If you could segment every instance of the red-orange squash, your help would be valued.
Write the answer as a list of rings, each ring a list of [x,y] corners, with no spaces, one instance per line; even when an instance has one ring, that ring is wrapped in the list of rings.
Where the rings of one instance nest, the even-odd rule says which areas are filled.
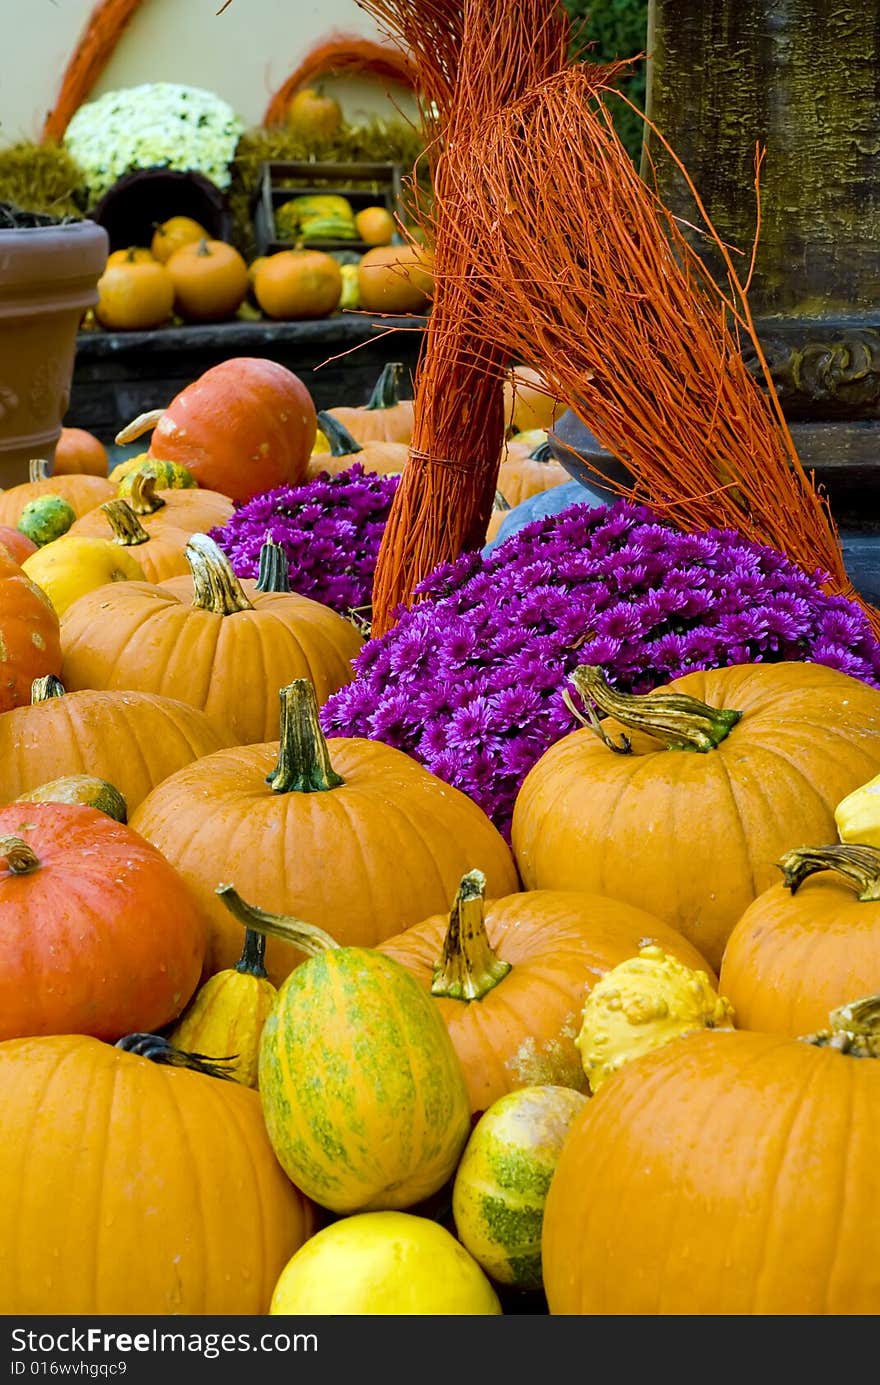
[[[284,1175],[268,1142],[258,1094],[244,1086],[173,1066],[158,1066],[143,1057],[88,1037],[66,1034],[0,1043],[0,1179],[17,1194],[0,1199],[0,1301],[12,1315],[141,1316],[267,1315],[274,1285],[288,1260],[315,1228],[313,1209]]]
[[[371,248],[363,254],[358,264],[358,290],[361,307],[367,310],[393,314],[424,313],[429,307],[433,292],[433,253],[430,248],[420,245],[392,245]]]
[[[784,852],[806,842],[834,839],[834,807],[844,795],[880,771],[880,691],[829,667],[805,663],[744,665],[690,674],[639,698],[610,689],[600,670],[582,666],[572,677],[584,706],[607,713],[605,720],[569,734],[546,751],[524,780],[514,808],[511,840],[525,888],[578,889],[601,893],[647,909],[683,933],[717,971],[728,936],[748,904],[778,877],[776,863]]]
[[[0,546],[5,548],[16,564],[21,565],[27,558],[37,551],[37,545],[29,538],[16,528],[0,524]]]
[[[583,1005],[593,985],[619,962],[636,954],[642,940],[653,939],[688,966],[712,974],[706,962],[684,937],[642,910],[595,895],[540,890],[516,893],[484,904],[485,879],[478,870],[463,877],[451,913],[434,917],[378,945],[413,973],[436,1000],[464,1069],[472,1112],[481,1112],[506,1093],[532,1084],[552,1084],[588,1091],[584,1070],[576,1045]]]
[[[59,619],[49,599],[26,575],[4,546],[0,543],[0,714],[28,702],[32,682],[36,678],[59,673],[61,665],[61,653]]]
[[[112,1041],[132,1031],[151,1031],[172,1022],[181,1013],[198,985],[206,943],[205,923],[187,886],[161,854],[127,826],[93,807],[52,802],[30,803],[0,807],[0,1040],[39,1034],[82,1033]]]
[[[221,883],[232,881],[246,899],[277,913],[292,914],[329,932],[343,945],[371,946],[446,907],[471,860],[480,859],[492,895],[507,895],[518,888],[511,854],[499,832],[474,802],[441,781],[407,755],[380,742],[357,738],[323,739],[314,690],[306,680],[297,680],[281,692],[281,742],[244,746],[203,758],[165,781],[131,814],[130,824],[161,850],[189,883],[211,923],[208,971],[233,966],[241,949],[241,929],[214,893]],[[271,938],[265,963],[271,980],[277,985],[303,957],[297,949]]]

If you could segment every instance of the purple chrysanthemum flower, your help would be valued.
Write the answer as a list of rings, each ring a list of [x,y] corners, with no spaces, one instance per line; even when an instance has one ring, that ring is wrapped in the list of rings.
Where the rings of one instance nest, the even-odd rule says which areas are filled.
[[[224,526],[212,530],[210,535],[228,556],[238,577],[257,577],[259,569],[259,551],[267,535],[284,549],[288,561],[291,590],[319,601],[345,615],[369,610],[373,579],[379,548],[399,476],[368,474],[358,463],[336,475],[326,473],[298,487],[282,487],[260,494],[238,508]]]
[[[607,507],[577,506],[527,525],[484,558],[471,553],[433,573],[420,586],[418,604],[400,612],[397,625],[382,638],[368,642],[355,661],[356,679],[329,699],[321,715],[327,733],[387,739],[476,800],[507,835],[518,787],[543,751],[577,725],[561,694],[578,663],[600,663],[618,687],[640,693],[694,670],[782,659],[819,661],[880,687],[880,648],[857,604],[822,592],[823,572],[805,573],[780,554],[727,530],[685,535],[644,508],[622,501]]]

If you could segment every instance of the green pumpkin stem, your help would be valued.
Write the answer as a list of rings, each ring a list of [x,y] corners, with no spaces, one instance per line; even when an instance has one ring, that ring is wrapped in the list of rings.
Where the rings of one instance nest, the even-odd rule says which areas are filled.
[[[226,556],[215,542],[206,535],[197,533],[190,537],[185,548],[185,554],[191,570],[194,590],[193,607],[225,616],[254,608],[242,588]]]
[[[313,684],[307,679],[297,679],[280,691],[280,722],[278,760],[273,770],[265,779],[275,793],[327,791],[342,785],[344,781],[334,770],[330,761],[329,750],[320,725],[318,704]]]
[[[258,578],[256,588],[257,592],[290,593],[289,566],[286,554],[282,546],[267,537],[260,549]]]
[[[832,1048],[854,1057],[880,1058],[880,995],[872,994],[835,1009],[829,1014],[829,1027],[816,1033],[802,1037],[802,1041],[820,1047]]]
[[[480,870],[472,870],[462,877],[452,908],[440,958],[434,968],[431,994],[466,1001],[479,1000],[505,978],[512,966],[498,957],[490,945],[485,925],[484,907],[486,878]]]
[[[329,950],[335,950],[340,946],[331,936],[318,927],[291,915],[271,913],[248,903],[239,895],[232,884],[225,883],[218,886],[215,892],[229,911],[250,932],[265,936],[277,937],[293,945],[310,957],[320,955]],[[236,969],[244,970],[240,962]]]
[[[510,511],[512,508],[500,490],[496,488],[493,504],[493,509],[497,511]]]
[[[631,742],[625,734],[618,745],[602,726],[595,709],[607,714],[630,729],[640,731],[664,743],[666,748],[704,753],[717,747],[741,718],[742,713],[731,709],[714,708],[688,695],[661,691],[647,695],[636,695],[620,692],[609,685],[601,668],[582,664],[569,676],[583,703],[585,714],[577,708],[567,692],[562,695],[566,704],[579,721],[597,734],[606,746],[616,753],[631,753]]]
[[[859,902],[874,902],[880,900],[880,850],[866,845],[855,844],[851,845],[834,844],[819,848],[797,848],[785,853],[777,864],[783,873],[783,883],[794,895],[805,879],[818,872],[833,871],[856,887]]]
[[[29,483],[33,484],[50,478],[50,470],[48,461],[43,458],[33,458],[28,462]]]
[[[47,700],[51,698],[64,696],[66,691],[60,680],[54,675],[48,675],[33,680],[31,686],[31,703],[36,704]]]
[[[22,839],[14,835],[0,837],[0,860],[4,860],[11,873],[17,875],[28,874],[38,869],[41,863],[31,847]]]
[[[266,936],[250,927],[246,927],[244,943],[242,953],[234,968],[236,972],[257,977],[261,979],[268,979],[265,963]]]
[[[151,515],[166,505],[166,501],[156,494],[157,477],[145,471],[135,470],[132,475],[127,501],[132,511],[137,515]]]
[[[362,446],[344,426],[330,412],[320,411],[317,415],[317,425],[328,441],[330,455],[335,457],[353,455],[363,451]]]
[[[551,445],[546,439],[535,447],[529,454],[529,460],[537,461],[541,463],[548,463],[554,460]]]
[[[113,533],[113,542],[125,547],[138,546],[149,541],[150,536],[141,524],[137,515],[125,499],[117,498],[102,503],[100,507],[106,514]]]
[[[180,1067],[222,1080],[235,1081],[235,1065],[238,1055],[216,1058],[203,1054],[181,1050],[158,1034],[137,1032],[122,1037],[113,1045],[117,1048],[144,1058],[158,1065]]]
[[[373,390],[367,403],[364,407],[366,411],[374,411],[392,408],[400,404],[399,389],[404,370],[403,362],[388,362],[384,367],[374,386]]]

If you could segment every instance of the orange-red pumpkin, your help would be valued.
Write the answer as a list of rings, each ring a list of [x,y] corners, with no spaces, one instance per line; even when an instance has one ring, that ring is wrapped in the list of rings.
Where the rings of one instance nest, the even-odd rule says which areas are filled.
[[[58,675],[61,665],[61,652],[59,619],[49,599],[26,575],[4,546],[0,543],[0,714],[28,702],[33,679],[52,674]]]
[[[175,310],[185,322],[216,322],[232,318],[248,292],[249,282],[246,262],[235,246],[220,240],[203,238],[198,241],[186,243],[174,251],[166,261],[165,268],[173,283]]]
[[[15,562],[20,565],[30,556],[37,551],[37,544],[16,528],[0,524],[0,546],[4,547]]]

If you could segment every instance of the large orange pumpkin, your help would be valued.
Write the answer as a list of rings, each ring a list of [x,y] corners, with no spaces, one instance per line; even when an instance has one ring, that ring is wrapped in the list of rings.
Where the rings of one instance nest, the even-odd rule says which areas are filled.
[[[314,1229],[314,1211],[281,1170],[267,1137],[258,1094],[240,1084],[165,1065],[88,1037],[66,1034],[0,1043],[0,1179],[16,1193],[0,1200],[0,1298],[5,1312],[19,1316],[267,1315],[274,1286],[285,1264]]]
[[[836,670],[809,663],[745,665],[690,674],[641,698],[611,690],[599,669],[580,668],[572,677],[584,703],[608,714],[596,733],[588,726],[563,738],[545,752],[524,781],[514,808],[512,833],[514,851],[526,888],[580,889],[609,895],[649,910],[685,934],[717,971],[731,928],[754,898],[775,880],[779,856],[804,842],[834,839],[834,807],[845,794],[880,771],[880,691]]]
[[[473,1113],[483,1111],[507,1092],[537,1083],[589,1090],[576,1042],[584,1001],[595,983],[618,963],[636,954],[643,940],[654,940],[692,969],[712,971],[686,939],[644,911],[595,895],[548,891],[521,892],[488,902],[484,909],[485,879],[480,871],[471,871],[462,879],[451,914],[436,916],[378,945],[416,975],[436,999],[463,1067]]]
[[[124,824],[93,807],[55,802],[30,802],[0,809],[0,1040],[37,1034],[82,1033],[112,1041],[132,1031],[150,1031],[172,1022],[181,1013],[198,985],[206,943],[204,920],[186,884],[160,853]]]
[[[816,849],[801,848],[788,852],[780,863],[784,878],[764,891],[744,912],[729,936],[721,963],[720,988],[734,1006],[737,1027],[796,1036],[821,1027],[830,1011],[856,996],[880,992],[880,851],[866,845],[833,845]]]
[[[278,689],[294,676],[312,679],[322,703],[353,677],[351,663],[364,641],[352,623],[321,603],[288,591],[259,591],[253,579],[238,580],[225,556],[209,537],[196,533],[184,546],[192,574],[158,583],[126,582],[86,593],[66,610],[62,627],[62,680],[68,688],[136,689],[174,697],[204,712],[224,733],[228,727],[238,744],[263,742],[279,734]]]
[[[67,501],[79,518],[115,494],[115,487],[107,477],[81,473],[53,476],[48,475],[48,464],[42,459],[34,459],[30,467],[30,480],[0,492],[0,524],[16,527],[26,505],[43,495],[57,495]]]
[[[73,427],[62,427],[60,436],[55,448],[52,466],[52,475],[85,473],[104,477],[108,474],[109,460],[107,451],[103,443],[93,434],[84,429]]]
[[[318,426],[329,444],[329,451],[314,452],[310,460],[306,479],[325,473],[337,474],[357,463],[367,472],[384,474],[399,473],[403,471],[409,454],[408,444],[397,441],[383,441],[375,439],[360,443],[334,415],[326,411],[320,411],[317,415]]]
[[[491,894],[507,895],[519,886],[510,853],[498,830],[473,801],[441,781],[407,755],[382,743],[359,738],[323,740],[314,690],[306,680],[297,680],[281,692],[281,742],[244,746],[208,756],[178,772],[146,798],[130,818],[131,824],[166,855],[193,889],[211,923],[208,971],[233,966],[241,950],[241,930],[215,895],[217,885],[232,880],[244,897],[273,912],[295,915],[331,933],[340,944],[371,946],[446,907],[470,861],[480,859]],[[277,985],[303,957],[295,948],[270,938],[265,965]]]
[[[624,1065],[586,1105],[569,1130],[545,1205],[542,1242],[543,1280],[551,1314],[609,1316],[876,1315],[880,1301],[880,1266],[875,1252],[880,1201],[880,1059],[880,1034],[866,1040],[860,1006],[851,1015],[835,1017],[835,1035],[816,1036],[813,1044],[777,1035],[729,1030],[702,1030],[677,1039]]]
[[[235,510],[231,499],[218,492],[201,488],[185,488],[157,489],[156,478],[145,471],[135,471],[125,501],[151,536],[161,533],[166,527],[189,535],[225,525]],[[74,523],[68,533],[102,538],[107,532],[107,520],[103,509],[99,506]]]
[[[414,402],[412,398],[400,400],[399,391],[405,368],[401,362],[388,362],[383,369],[366,404],[361,406],[334,406],[324,412],[336,420],[361,444],[374,441],[410,444],[412,435]]]
[[[48,597],[27,576],[5,547],[0,543],[0,714],[27,703],[33,679],[60,672],[61,654],[59,619]]]
[[[202,713],[176,700],[144,692],[86,690],[67,693],[57,677],[35,679],[32,704],[20,706],[0,717],[0,802],[8,802],[62,775],[87,774],[108,780],[122,793],[130,812],[159,783],[187,763],[233,743],[231,733],[221,733]]]
[[[186,466],[200,486],[216,490],[240,503],[263,491],[287,484],[294,485],[303,480],[316,436],[316,411],[310,394],[300,378],[278,362],[257,357],[232,357],[210,368],[179,393],[165,409],[142,415],[117,436],[117,441],[132,441],[153,427],[149,456]]]

